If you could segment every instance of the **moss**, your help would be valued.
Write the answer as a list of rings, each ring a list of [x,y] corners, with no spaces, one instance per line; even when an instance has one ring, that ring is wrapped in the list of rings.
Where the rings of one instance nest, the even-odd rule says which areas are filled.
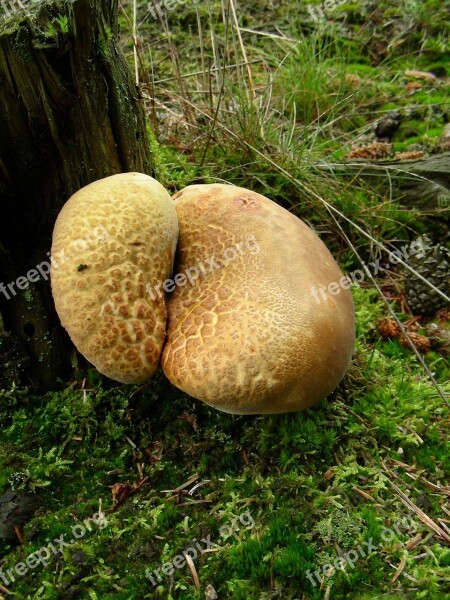
[[[149,124],[147,130],[150,142],[150,151],[154,166],[154,176],[169,190],[173,193],[194,182],[199,177],[199,169],[194,163],[190,162],[188,157],[184,154],[169,146],[159,143]],[[201,176],[206,177],[203,171]]]
[[[97,38],[97,46],[99,54],[106,60],[111,60],[111,43],[110,43],[113,38],[113,34],[109,26],[105,26],[99,34]]]
[[[11,588],[22,597],[50,597],[63,589],[65,594],[130,597],[166,597],[171,578],[164,577],[154,588],[144,572],[154,570],[209,534],[216,551],[200,555],[194,563],[202,582],[211,582],[222,597],[257,598],[273,584],[287,598],[293,599],[299,587],[317,599],[319,587],[311,584],[307,572],[321,571],[338,557],[336,546],[346,553],[371,540],[378,548],[368,557],[359,558],[354,567],[324,577],[339,598],[363,586],[367,594],[382,593],[393,573],[388,563],[398,564],[401,557],[397,549],[414,534],[404,527],[406,511],[399,497],[392,493],[383,465],[398,460],[427,473],[427,481],[442,482],[450,454],[442,418],[444,407],[431,386],[418,379],[419,367],[409,351],[393,352],[390,345],[370,345],[374,324],[384,310],[372,291],[356,287],[355,292],[360,342],[358,360],[348,377],[360,377],[365,383],[353,388],[348,380],[330,399],[300,414],[260,417],[235,417],[219,413],[176,392],[160,377],[143,390],[113,385],[97,378],[89,383],[94,389],[71,388],[42,398],[3,394],[0,414],[3,433],[0,456],[0,482],[4,490],[11,482],[20,490],[46,489],[51,491],[39,512],[25,528],[26,543],[19,552],[31,553],[60,535],[71,536],[74,526],[97,512],[99,497],[109,525],[103,529],[94,528],[64,550],[62,557],[53,556],[48,566],[15,582]],[[434,589],[429,598],[440,597],[440,571],[449,561],[444,549],[434,540],[429,547],[442,564],[439,568],[430,556],[418,565],[408,560],[407,569],[413,569],[419,590]],[[432,516],[439,514],[439,496],[434,497],[419,477],[410,498]],[[198,598],[187,568],[174,571],[173,582],[179,598]],[[119,484],[131,488],[139,482],[138,462],[148,482],[118,505],[111,494],[111,486]],[[196,491],[179,495],[168,492],[191,478],[194,472],[201,473]],[[19,551],[7,547],[2,551],[7,565],[15,564]],[[400,467],[396,484],[406,490],[409,481]],[[382,532],[398,523],[399,529],[391,540]],[[222,527],[234,523],[239,527],[225,538]],[[408,592],[410,580],[402,579],[399,589]],[[355,492],[355,488],[372,497],[376,505]],[[417,531],[425,532],[425,526],[414,518]],[[244,525],[238,519],[248,510]],[[57,586],[53,573],[59,569]],[[411,555],[422,552],[419,546]]]

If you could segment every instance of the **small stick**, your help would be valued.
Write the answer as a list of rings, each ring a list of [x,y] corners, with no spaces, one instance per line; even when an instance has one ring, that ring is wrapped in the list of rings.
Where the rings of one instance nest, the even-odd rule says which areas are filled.
[[[391,580],[391,583],[395,583],[397,581],[404,569],[406,564],[407,554],[405,554],[402,558],[400,563],[394,575]]]
[[[199,475],[195,474],[185,483],[176,488],[172,490],[161,490],[165,493],[172,493],[176,494],[182,491],[188,487],[189,487],[199,479]]]
[[[373,502],[376,503],[375,499],[370,495],[362,490],[361,490],[355,486],[352,486],[352,490],[354,491],[364,498]]]
[[[411,539],[405,544],[405,548],[408,552],[409,551],[413,549],[421,542],[422,538],[422,534],[420,533],[419,533]]]
[[[20,544],[23,544],[24,540],[21,532],[19,527],[17,526],[15,526],[14,528],[18,539],[19,539]]]

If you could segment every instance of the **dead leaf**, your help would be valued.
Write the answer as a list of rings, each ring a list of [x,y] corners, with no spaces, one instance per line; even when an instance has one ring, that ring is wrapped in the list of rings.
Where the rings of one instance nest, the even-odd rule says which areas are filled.
[[[406,88],[408,92],[413,93],[422,89],[422,85],[419,83],[415,81],[413,82],[409,82],[406,84]]]
[[[354,87],[358,86],[360,82],[360,80],[358,76],[354,74],[347,74],[345,77],[345,82],[346,84],[351,86]]]
[[[334,469],[330,468],[324,473],[323,478],[323,479],[325,482],[333,478],[335,474],[335,473]]]
[[[132,488],[128,482],[126,484],[118,483],[114,484],[111,489],[113,502],[116,503],[120,503],[127,498],[130,493]]]
[[[205,600],[218,600],[218,596],[216,591],[212,585],[210,584],[209,583],[205,590]]]
[[[198,589],[200,588],[200,584],[198,574],[197,572],[193,561],[189,554],[185,554],[185,559],[188,566],[191,572],[193,579],[195,587]]]

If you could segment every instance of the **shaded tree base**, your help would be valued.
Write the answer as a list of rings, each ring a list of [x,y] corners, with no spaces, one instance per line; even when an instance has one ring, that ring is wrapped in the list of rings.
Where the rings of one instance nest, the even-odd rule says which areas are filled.
[[[0,308],[6,329],[18,336],[30,355],[29,380],[38,387],[55,388],[58,378],[64,379],[71,373],[70,354],[73,348],[55,313],[47,274],[53,225],[61,207],[74,192],[93,181],[116,173],[135,171],[152,174],[145,116],[118,41],[117,0],[66,0],[57,2],[43,2],[26,11],[20,11],[0,25],[0,202],[1,210],[0,233]],[[40,264],[41,272],[39,277],[29,275]]]

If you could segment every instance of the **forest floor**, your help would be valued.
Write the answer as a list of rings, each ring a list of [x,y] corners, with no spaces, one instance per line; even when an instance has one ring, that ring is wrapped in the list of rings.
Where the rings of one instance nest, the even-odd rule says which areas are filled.
[[[121,14],[123,46],[145,102],[157,178],[172,192],[194,182],[226,181],[258,191],[284,205],[314,228],[348,274],[378,259],[385,267],[352,287],[356,311],[357,335],[354,359],[344,381],[329,398],[305,412],[272,416],[232,416],[207,407],[171,387],[162,374],[145,387],[117,385],[92,370],[60,391],[37,396],[27,389],[0,389],[0,494],[16,494],[33,515],[22,529],[0,532],[7,539],[0,547],[0,596],[28,599],[127,599],[234,600],[442,599],[450,597],[450,371],[448,345],[435,346],[417,337],[418,354],[388,330],[397,330],[396,319],[410,332],[430,340],[430,329],[449,330],[449,314],[444,309],[424,317],[410,309],[405,291],[406,269],[389,259],[388,250],[408,247],[423,234],[449,248],[449,204],[431,207],[425,212],[402,204],[394,195],[381,197],[364,183],[325,172],[317,165],[361,158],[407,160],[447,150],[445,131],[449,116],[448,6],[438,0],[309,3],[262,0],[160,3],[163,19],[153,17],[145,2],[138,2],[134,28],[133,2],[123,3]],[[388,141],[375,138],[375,127],[392,111],[398,111],[399,126]],[[178,556],[191,547],[191,565]],[[5,515],[5,498],[0,495],[0,517]]]

